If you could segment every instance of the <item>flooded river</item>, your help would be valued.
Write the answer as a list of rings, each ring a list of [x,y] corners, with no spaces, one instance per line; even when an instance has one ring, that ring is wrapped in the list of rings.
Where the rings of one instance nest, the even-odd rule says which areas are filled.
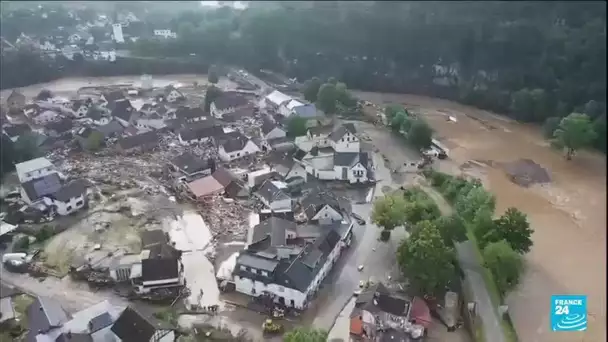
[[[590,152],[581,152],[571,161],[566,161],[560,152],[550,149],[542,137],[537,127],[522,125],[484,111],[442,100],[410,95],[385,94],[360,92],[360,98],[379,104],[388,102],[401,103],[424,114],[440,138],[450,150],[450,161],[439,166],[447,171],[458,172],[461,165],[470,160],[482,161],[474,172],[495,195],[499,214],[512,205],[527,213],[535,232],[533,236],[534,245],[527,257],[527,270],[520,286],[507,300],[513,321],[521,341],[606,341],[606,262],[606,156]],[[584,294],[588,296],[588,331],[579,333],[557,333],[551,331],[549,320],[550,298],[551,294]],[[511,162],[522,158],[531,159],[549,171],[552,183],[524,188],[512,183],[501,169],[495,166],[499,162]],[[447,114],[456,117],[457,122],[447,121]]]

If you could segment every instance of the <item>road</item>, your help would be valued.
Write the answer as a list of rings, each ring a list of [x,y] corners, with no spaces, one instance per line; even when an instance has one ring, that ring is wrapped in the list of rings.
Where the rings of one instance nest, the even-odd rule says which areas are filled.
[[[372,278],[378,281],[387,281],[389,276],[395,277],[399,274],[395,256],[398,246],[402,239],[406,237],[405,229],[397,229],[392,232],[390,241],[386,242],[378,241],[381,229],[370,221],[372,206],[371,202],[366,204],[353,204],[352,210],[366,220],[367,224],[363,226],[356,225],[353,231],[353,243],[345,255],[340,258],[335,270],[325,279],[326,289],[316,301],[324,304],[315,312],[316,316],[313,322],[314,327],[330,331],[336,319],[344,307],[352,297],[353,291],[357,289],[360,281]],[[390,170],[386,168],[379,154],[374,154],[374,160],[376,167],[376,176],[378,180],[374,192],[374,197],[379,197],[383,195],[381,188],[388,186],[395,187],[391,179]],[[365,266],[360,273],[357,269],[359,265]]]

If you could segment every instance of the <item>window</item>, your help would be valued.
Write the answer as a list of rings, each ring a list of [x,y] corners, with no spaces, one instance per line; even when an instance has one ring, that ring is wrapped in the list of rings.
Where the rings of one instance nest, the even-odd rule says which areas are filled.
[[[264,276],[268,276],[268,272],[264,271],[261,271],[261,274]]]
[[[81,200],[80,200],[76,202],[76,206],[80,206],[83,205],[83,201]]]
[[[72,207],[71,206],[67,206],[66,209],[67,211],[71,211],[72,209]]]
[[[247,271],[247,267],[241,265],[240,268],[242,271]]]
[[[240,153],[236,153],[236,157],[239,157],[240,155]]]
[[[257,270],[253,268],[250,269],[251,273],[256,274],[257,274]]]

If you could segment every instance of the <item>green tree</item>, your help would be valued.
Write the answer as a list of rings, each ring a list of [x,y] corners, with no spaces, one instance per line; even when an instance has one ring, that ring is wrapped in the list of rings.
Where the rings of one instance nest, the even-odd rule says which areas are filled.
[[[390,238],[390,231],[399,226],[403,225],[405,222],[405,213],[404,209],[407,204],[402,196],[394,195],[385,195],[385,196],[375,201],[373,206],[371,218],[373,223],[374,223],[380,227],[385,231],[384,235]]]
[[[493,242],[500,241],[501,237],[500,233],[496,227],[496,223],[493,217],[493,211],[488,208],[482,208],[476,212],[474,219],[471,222],[471,226],[474,234],[477,240],[479,247],[483,249],[488,243]]]
[[[466,231],[466,227],[463,220],[458,214],[453,214],[449,216],[442,216],[436,219],[433,223],[437,228],[446,246],[453,246],[454,242],[462,242],[467,240]]]
[[[213,65],[209,67],[208,74],[208,81],[212,84],[217,84],[219,81],[219,73],[216,66]]]
[[[316,77],[313,77],[312,79],[308,81],[305,85],[304,94],[304,98],[308,101],[312,103],[313,103],[317,100],[317,96],[319,92],[319,90],[322,84],[320,79]]]
[[[104,140],[104,136],[101,132],[97,131],[93,131],[88,137],[86,141],[86,149],[90,151],[96,151],[102,148],[103,146]]]
[[[452,249],[445,245],[438,229],[429,221],[420,221],[409,238],[404,240],[399,247],[397,253],[397,260],[403,272],[408,275],[412,287],[422,294],[428,294],[432,295],[442,293],[445,288],[453,277],[455,272],[453,263],[454,259],[454,254]]]
[[[407,135],[408,142],[413,146],[418,149],[422,150],[431,147],[432,132],[433,133],[432,129],[425,120],[421,119],[415,119],[412,123]]]
[[[498,288],[502,295],[515,288],[519,282],[524,266],[522,256],[512,249],[510,245],[505,240],[491,243],[483,249],[483,254],[484,266],[489,269]]]
[[[555,130],[553,143],[557,147],[566,149],[566,156],[567,160],[571,160],[576,151],[582,148],[589,147],[596,138],[596,133],[593,128],[593,125],[589,117],[586,114],[572,113],[561,120],[559,127]]]
[[[428,220],[433,220],[437,219],[440,215],[440,211],[436,204],[431,200],[417,200],[415,201],[408,201],[403,209],[405,216],[405,222],[409,225],[414,225],[421,221]]]
[[[409,126],[407,126],[406,121],[410,121],[411,120],[404,111],[400,111],[400,112],[395,113],[392,117],[389,122],[392,130],[396,132],[402,131],[407,132],[408,132]]]
[[[596,134],[596,138],[593,145],[596,148],[603,152],[606,152],[607,145],[606,124],[606,114],[602,114],[601,116],[597,118],[594,122],[594,130]]]
[[[395,104],[391,104],[386,106],[384,112],[386,117],[389,122],[391,122],[394,117],[395,117],[397,113],[403,112],[405,115],[405,111],[402,106]]]
[[[529,251],[533,244],[531,237],[534,231],[530,226],[526,215],[516,208],[511,207],[507,209],[505,213],[500,218],[495,221],[495,228],[498,232],[499,236],[503,239],[510,245],[512,249],[519,253],[526,253]]]
[[[220,89],[215,86],[211,85],[207,90],[205,95],[204,104],[204,110],[209,113],[211,103],[220,96],[221,96],[222,92]]]
[[[318,329],[300,327],[286,333],[283,337],[283,342],[327,342],[328,333],[326,331]]]
[[[553,137],[554,133],[557,128],[558,128],[561,121],[561,117],[550,117],[545,120],[545,121],[542,128],[544,137],[548,139],[554,138]]]
[[[317,98],[317,104],[320,109],[324,112],[328,114],[332,114],[336,112],[337,98],[337,93],[335,85],[330,83],[326,83],[321,86],[318,93]]]
[[[288,136],[293,137],[303,136],[306,135],[307,131],[307,121],[306,119],[299,116],[293,116],[288,122],[287,128],[288,130],[287,132]]]
[[[456,204],[455,209],[465,221],[472,221],[475,217],[478,211],[486,208],[493,212],[495,208],[495,197],[481,186],[476,186],[465,194],[463,193],[457,201]]]

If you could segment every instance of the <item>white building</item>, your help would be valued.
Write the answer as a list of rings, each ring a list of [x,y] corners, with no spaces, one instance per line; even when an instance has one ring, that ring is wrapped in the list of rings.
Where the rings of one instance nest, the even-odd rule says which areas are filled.
[[[274,254],[257,252],[258,244],[249,245],[247,251],[243,252],[238,256],[234,272],[233,271],[236,291],[256,297],[266,294],[271,296],[275,302],[301,310],[307,308],[325,278],[347,245],[346,243],[335,230],[330,229],[313,243],[303,247],[288,246],[286,242],[286,233],[276,229],[269,233],[265,240],[269,239],[270,246],[275,250]]]
[[[44,197],[44,203],[48,206],[55,206],[55,209],[58,214],[63,216],[68,215],[81,209],[86,205],[86,188],[84,184],[81,180],[76,180],[62,186],[57,192]]]
[[[157,29],[159,30],[154,30],[153,33],[156,36],[166,38],[164,39],[171,38],[176,38],[177,36],[175,32],[173,32],[169,29]]]
[[[58,171],[51,162],[47,159],[41,157],[17,164],[15,165],[17,174],[20,182],[22,183],[38,178],[43,177],[52,173],[56,173]]]
[[[245,107],[249,105],[249,101],[243,96],[237,93],[231,92],[224,93],[210,104],[210,112],[213,117],[220,118],[224,115],[229,113],[233,113],[237,110]]]
[[[292,211],[292,200],[290,196],[285,193],[286,187],[285,183],[277,181],[270,180],[266,180],[258,190],[255,194],[262,202],[266,207],[275,212],[279,212]]]
[[[267,111],[273,111],[278,113],[281,106],[287,103],[292,100],[292,97],[276,90],[264,97],[259,106]]]
[[[223,161],[227,162],[247,156],[255,154],[261,151],[259,147],[250,139],[237,132],[231,132],[217,138],[218,152],[219,158]]]
[[[261,137],[267,141],[273,139],[286,137],[286,132],[280,127],[275,123],[267,118],[264,118],[262,123],[261,130]]]
[[[123,34],[122,25],[119,23],[114,23],[116,24],[112,24],[112,28],[113,36],[114,41],[118,43],[123,43],[125,42]]]
[[[291,116],[294,112],[294,108],[302,106],[306,105],[305,104],[297,100],[293,99],[292,100],[285,102],[279,106],[279,111],[278,109],[279,114],[283,115],[283,116],[287,117]]]

